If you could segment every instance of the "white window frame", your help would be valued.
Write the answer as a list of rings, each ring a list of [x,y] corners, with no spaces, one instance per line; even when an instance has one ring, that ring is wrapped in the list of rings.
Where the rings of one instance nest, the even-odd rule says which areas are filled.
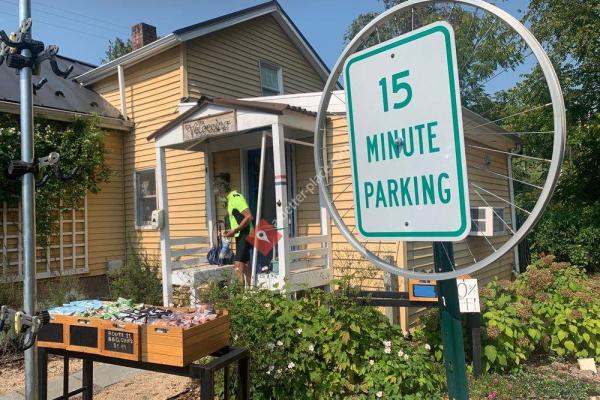
[[[133,215],[135,227],[136,230],[157,230],[152,227],[150,222],[146,224],[142,225],[138,225],[138,198],[139,200],[137,189],[138,191],[138,174],[146,172],[153,171],[155,176],[155,200],[156,208],[158,205],[158,200],[156,190],[158,186],[157,177],[155,166],[150,168],[136,169],[133,173],[133,181],[134,209],[134,215]]]
[[[471,217],[472,228],[473,228],[473,222],[475,229],[470,229],[469,236],[487,236],[485,237],[501,236],[506,234],[506,229],[502,221],[504,218],[504,208],[502,207],[480,206],[482,207],[473,206],[470,211],[477,210],[478,213],[483,210],[483,217],[475,219]],[[500,230],[495,230],[495,222],[500,221]]]
[[[259,60],[259,71],[261,95],[264,96],[269,96],[282,95],[284,94],[283,77],[282,67],[281,66],[268,61],[263,60]],[[277,90],[274,88],[265,87],[265,86],[262,80],[262,70],[263,66],[271,69],[276,70],[277,74],[279,90],[278,94],[265,94],[264,89],[275,91]]]

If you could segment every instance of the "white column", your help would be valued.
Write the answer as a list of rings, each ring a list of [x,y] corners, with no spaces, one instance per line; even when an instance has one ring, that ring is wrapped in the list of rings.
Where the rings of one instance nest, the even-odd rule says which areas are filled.
[[[212,150],[208,144],[205,148],[204,158],[205,166],[205,196],[207,225],[209,241],[212,247],[215,243],[214,231],[215,223],[215,200],[213,190],[213,182],[214,178]]]
[[[261,141],[261,151],[259,173],[259,179],[257,201],[255,226],[257,226],[262,217],[263,190],[264,186],[264,172],[266,149],[266,132],[263,131]],[[257,245],[259,238],[257,229],[254,236],[254,244],[253,242],[254,249],[251,264],[251,282],[247,283],[250,286],[257,286],[256,265],[258,256]]]
[[[283,235],[278,244],[279,270],[279,277],[288,278],[290,266],[289,225],[288,216],[285,211],[288,205],[287,190],[287,177],[285,153],[285,140],[283,123],[272,124],[272,133],[274,161],[275,189],[277,222],[278,228],[285,228],[279,231]]]
[[[162,274],[163,296],[163,306],[170,306],[172,302],[171,265],[171,257],[168,210],[168,197],[167,182],[166,161],[165,148],[161,147],[156,147],[156,176],[158,208],[163,210],[163,225],[160,231],[161,268]]]

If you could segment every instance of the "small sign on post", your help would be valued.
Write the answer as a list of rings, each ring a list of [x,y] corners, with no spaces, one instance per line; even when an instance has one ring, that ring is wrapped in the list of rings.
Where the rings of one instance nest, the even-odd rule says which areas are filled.
[[[480,313],[480,306],[478,286],[477,279],[457,279],[457,284],[460,313]]]
[[[453,29],[447,22],[437,22],[356,53],[347,60],[344,68],[346,84],[347,109],[356,213],[356,225],[361,235],[368,240],[458,241],[466,237],[470,229],[468,186],[467,182],[461,107]]]

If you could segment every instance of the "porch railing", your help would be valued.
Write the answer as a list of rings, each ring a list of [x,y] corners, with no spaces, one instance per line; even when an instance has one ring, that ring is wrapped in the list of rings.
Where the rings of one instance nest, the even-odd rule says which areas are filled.
[[[171,269],[174,270],[181,269],[186,267],[207,264],[207,254],[210,249],[210,242],[208,237],[202,236],[193,236],[195,237],[174,238],[170,239],[171,251]]]
[[[328,267],[328,258],[330,254],[330,237],[327,235],[317,235],[313,236],[304,236],[294,237],[290,239],[290,247],[291,245],[289,271],[292,273],[305,271],[313,269],[320,269]]]

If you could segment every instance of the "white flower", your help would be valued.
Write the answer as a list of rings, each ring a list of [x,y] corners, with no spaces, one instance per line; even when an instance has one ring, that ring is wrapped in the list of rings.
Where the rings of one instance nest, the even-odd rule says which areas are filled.
[[[399,351],[398,352],[398,357],[402,357],[406,354],[401,350]]]
[[[408,354],[404,354],[404,359],[406,360],[410,359],[409,358]]]
[[[283,346],[283,342],[280,340],[279,340],[276,342],[277,346]]]
[[[375,364],[373,363],[375,363],[373,359],[371,359],[370,358],[369,363],[371,366]]]
[[[271,306],[271,304],[270,303],[266,303],[265,306],[266,308],[270,308]]]
[[[429,344],[425,344],[424,346],[426,350],[429,350],[427,351],[431,350],[431,346]]]
[[[391,347],[391,343],[392,344],[390,340],[384,340],[383,343],[385,347]]]
[[[408,331],[402,331],[402,333],[404,337],[408,337],[409,333]]]
[[[288,369],[293,369],[295,367],[295,363],[294,362],[290,362],[288,365]]]
[[[376,394],[376,395],[378,398],[382,398],[383,397],[383,393],[382,391],[378,391]]]
[[[296,330],[297,334],[300,334],[298,335],[302,334],[303,330],[302,328],[299,328]]]
[[[310,344],[308,348],[309,351],[312,352],[314,351],[314,345],[312,344]]]
[[[270,349],[274,349],[275,345],[276,344],[270,343],[268,343],[267,347]]]
[[[268,269],[268,266],[263,266],[262,268],[262,272],[268,271],[269,267]]]
[[[390,347],[386,347],[384,350],[384,351],[386,354],[390,354],[391,353],[391,349]]]
[[[282,370],[281,369],[277,369],[276,373],[279,374],[283,373],[282,372]]]

